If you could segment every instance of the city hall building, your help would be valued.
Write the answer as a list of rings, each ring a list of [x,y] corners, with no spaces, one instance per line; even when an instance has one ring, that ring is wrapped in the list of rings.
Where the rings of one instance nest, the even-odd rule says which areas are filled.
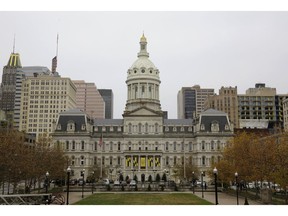
[[[211,109],[204,111],[195,119],[166,119],[164,113],[161,109],[161,105],[159,96],[160,88],[160,72],[150,60],[147,50],[147,42],[144,33],[140,40],[140,51],[137,59],[128,70],[126,83],[127,87],[127,98],[126,105],[123,115],[123,119],[92,119],[85,113],[80,110],[74,109],[60,113],[52,135],[54,143],[63,146],[75,178],[80,178],[80,171],[85,169],[85,176],[90,175],[94,167],[100,167],[106,172],[106,176],[115,180],[119,177],[119,173],[123,174],[124,178],[128,176],[131,178],[136,174],[139,181],[144,173],[146,181],[150,175],[154,178],[158,173],[161,177],[165,170],[170,178],[174,179],[175,169],[172,168],[178,165],[183,167],[191,165],[197,166],[200,171],[206,171],[211,169],[211,164],[219,160],[221,156],[220,151],[224,148],[226,144],[233,136],[233,126],[230,122],[226,113]],[[205,180],[209,180],[207,175]],[[179,180],[183,177],[174,180]]]

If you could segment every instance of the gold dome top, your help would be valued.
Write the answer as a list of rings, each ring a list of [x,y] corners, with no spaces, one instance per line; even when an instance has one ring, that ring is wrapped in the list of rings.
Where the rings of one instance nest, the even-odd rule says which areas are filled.
[[[144,37],[144,32],[140,40],[140,42],[147,42],[145,35]]]

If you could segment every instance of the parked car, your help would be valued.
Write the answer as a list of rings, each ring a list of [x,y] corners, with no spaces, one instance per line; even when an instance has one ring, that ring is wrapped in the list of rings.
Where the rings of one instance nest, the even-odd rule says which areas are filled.
[[[105,185],[109,185],[110,183],[109,179],[104,179],[103,182]]]
[[[130,184],[128,185],[131,187],[136,187],[137,183],[135,180],[131,180]]]
[[[114,182],[114,186],[120,186],[120,182],[117,180],[115,181]]]
[[[79,179],[78,182],[78,186],[80,186],[85,185],[85,181],[83,179]]]
[[[124,186],[127,186],[127,182],[126,181],[122,181],[120,184]]]

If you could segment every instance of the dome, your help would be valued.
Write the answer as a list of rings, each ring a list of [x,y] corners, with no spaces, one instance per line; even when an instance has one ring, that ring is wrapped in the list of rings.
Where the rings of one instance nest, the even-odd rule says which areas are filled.
[[[137,69],[144,68],[148,68],[146,69],[151,68],[156,69],[155,65],[151,62],[149,58],[145,57],[141,57],[139,58],[134,62],[130,68],[132,71],[135,68],[139,68]]]

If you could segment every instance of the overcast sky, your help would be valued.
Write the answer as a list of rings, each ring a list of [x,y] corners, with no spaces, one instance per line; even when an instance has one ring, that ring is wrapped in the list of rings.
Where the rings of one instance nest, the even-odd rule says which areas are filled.
[[[45,66],[51,69],[51,61],[56,53],[56,46],[57,32],[59,36],[58,65],[57,70],[62,77],[69,77],[73,80],[84,80],[88,82],[94,82],[99,89],[112,89],[114,94],[114,118],[121,118],[124,110],[127,97],[126,79],[128,69],[136,59],[140,48],[139,41],[143,31],[147,39],[150,59],[160,71],[161,84],[160,89],[160,100],[163,110],[168,111],[168,118],[177,118],[177,94],[181,87],[189,87],[197,84],[204,88],[214,88],[216,93],[223,86],[237,86],[239,94],[244,94],[247,89],[254,86],[257,82],[266,83],[266,87],[276,87],[278,94],[288,93],[287,77],[288,63],[288,12],[219,12],[215,11],[200,12],[196,11],[186,12],[119,12],[115,11],[111,12],[11,12],[0,11],[0,24],[1,28],[0,41],[0,65],[1,71],[6,64],[13,49],[13,39],[15,33],[16,37],[15,52],[20,53],[22,66]]]

